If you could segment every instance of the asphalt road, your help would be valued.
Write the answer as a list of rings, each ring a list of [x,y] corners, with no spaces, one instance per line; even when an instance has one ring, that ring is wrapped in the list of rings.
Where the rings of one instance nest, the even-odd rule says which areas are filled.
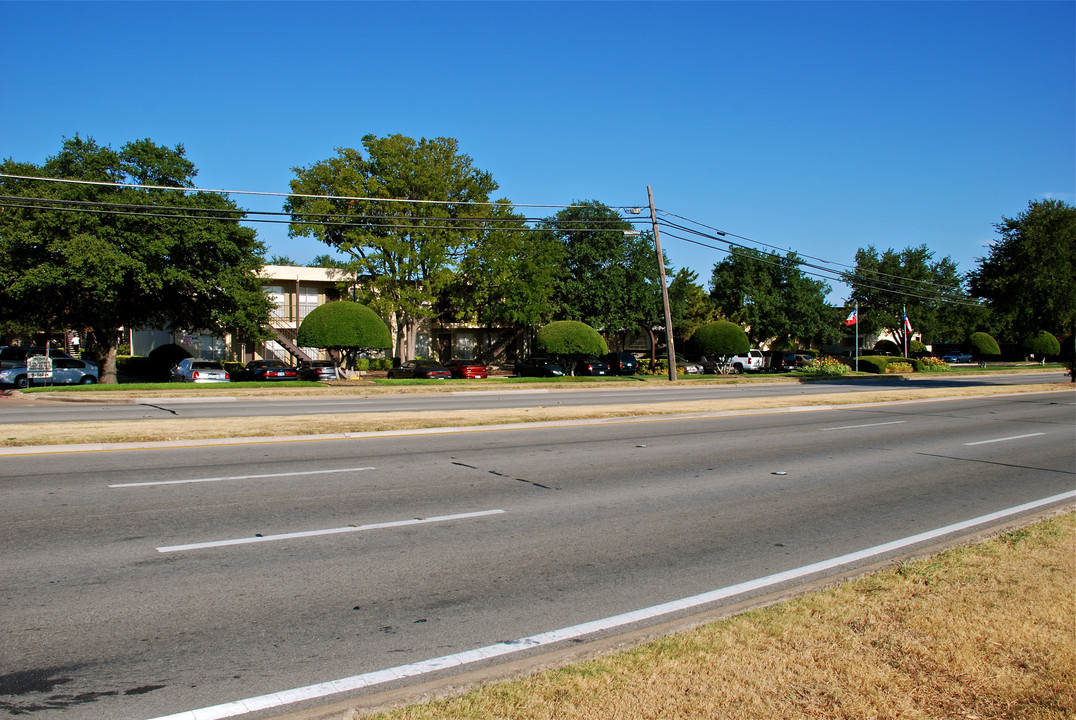
[[[323,687],[321,703],[416,681],[477,649],[538,652],[635,626],[600,620],[694,597],[641,624],[727,604],[964,534],[960,523],[1052,497],[1046,504],[1015,513],[1021,517],[1071,503],[1076,482],[1076,410],[1072,391],[755,416],[592,425],[577,422],[554,428],[217,447],[4,457],[0,465],[0,614],[0,715],[89,720],[266,716],[303,706],[288,702],[329,681],[415,672],[416,677],[357,690],[353,681]],[[257,697],[269,710],[242,715],[192,711]],[[830,568],[826,561],[892,542],[891,546]],[[733,596],[713,591],[742,585]],[[900,541],[943,528],[940,535]]]
[[[516,385],[499,389],[493,384],[475,385],[483,390],[462,389],[458,391],[360,396],[287,396],[240,399],[229,397],[200,399],[178,392],[175,397],[133,399],[118,403],[55,402],[41,401],[32,405],[0,404],[0,423],[71,422],[154,419],[289,416],[344,413],[431,412],[509,408],[532,408],[551,405],[572,406],[610,406],[628,403],[656,404],[711,399],[805,396],[837,392],[858,393],[885,389],[946,388],[957,390],[980,386],[1063,382],[1069,379],[1063,371],[1050,372],[965,376],[879,377],[824,381],[723,385],[701,384],[672,387],[610,384],[601,389],[572,389],[568,386],[534,387]],[[56,394],[66,400],[77,396]]]

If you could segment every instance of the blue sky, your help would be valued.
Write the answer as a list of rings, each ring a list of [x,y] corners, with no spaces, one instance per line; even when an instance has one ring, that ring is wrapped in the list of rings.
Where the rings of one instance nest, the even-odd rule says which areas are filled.
[[[924,244],[969,272],[996,236],[993,224],[1023,211],[1031,199],[1054,198],[1076,204],[1076,2],[1011,2],[67,2],[0,2],[0,157],[41,163],[75,133],[118,147],[138,137],[185,146],[201,187],[286,193],[293,167],[326,159],[340,146],[358,147],[365,134],[456,138],[478,168],[491,172],[504,196],[518,203],[560,205],[591,198],[612,205],[645,205],[648,184],[659,208],[746,238],[837,263],[852,263],[858,247],[897,248]],[[724,253],[669,238],[662,243],[674,266],[695,269],[703,285]],[[329,249],[310,239],[288,239],[285,226],[256,225],[269,250],[304,263]],[[281,198],[234,197],[247,209],[281,210]],[[831,300],[842,301],[847,291],[835,285]]]

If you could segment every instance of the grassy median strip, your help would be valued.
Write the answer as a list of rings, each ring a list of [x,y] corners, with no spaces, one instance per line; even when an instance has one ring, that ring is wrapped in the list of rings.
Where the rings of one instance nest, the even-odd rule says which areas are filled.
[[[653,404],[645,402],[645,395],[640,395],[640,403],[610,406],[558,406],[555,392],[550,393],[540,406],[527,409],[508,409],[426,412],[385,412],[239,418],[207,418],[159,417],[161,412],[147,406],[145,420],[36,423],[0,425],[0,447],[66,444],[135,442],[305,435],[505,424],[525,422],[668,415],[792,407],[829,406],[887,401],[1072,389],[1071,383],[1034,385],[990,386],[957,389],[949,388],[899,389],[851,393],[838,393],[777,398],[746,398],[734,400],[706,400]]]
[[[819,718],[832,719],[985,718],[1070,719],[1076,716],[1076,514],[1060,515],[978,544],[957,548],[793,600],[751,611],[629,650],[517,680],[489,685],[456,697],[369,716],[355,712],[344,717],[384,720],[538,720],[670,718],[681,720]]]

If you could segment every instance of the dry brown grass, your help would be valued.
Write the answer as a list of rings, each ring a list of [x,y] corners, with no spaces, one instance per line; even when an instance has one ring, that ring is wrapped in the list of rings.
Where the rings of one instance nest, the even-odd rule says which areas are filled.
[[[643,402],[630,405],[575,407],[563,407],[556,404],[556,392],[551,392],[543,401],[546,405],[530,409],[476,410],[435,413],[413,412],[335,414],[246,418],[200,419],[171,418],[89,423],[34,423],[0,426],[0,446],[130,442],[304,435],[504,424],[556,420],[573,420],[638,416],[664,416],[691,413],[707,413],[803,406],[820,406],[960,396],[975,396],[1073,388],[1068,382],[1045,385],[1021,385],[958,389],[947,388],[906,390],[902,389],[859,393],[838,393],[788,398],[749,398],[734,400],[705,400],[654,405]]]
[[[596,660],[478,689],[459,697],[371,716],[380,720],[467,719],[543,720],[664,718],[689,720],[817,718],[821,719],[994,718],[1056,720],[1076,718],[1076,516],[1069,513],[979,544],[959,548],[794,600],[763,608]]]

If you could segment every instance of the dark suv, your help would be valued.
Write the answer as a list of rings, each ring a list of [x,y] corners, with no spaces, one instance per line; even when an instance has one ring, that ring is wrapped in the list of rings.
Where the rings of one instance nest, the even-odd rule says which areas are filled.
[[[633,354],[625,352],[612,352],[601,357],[609,366],[613,374],[622,375],[633,375],[638,371],[639,367],[638,361]]]

